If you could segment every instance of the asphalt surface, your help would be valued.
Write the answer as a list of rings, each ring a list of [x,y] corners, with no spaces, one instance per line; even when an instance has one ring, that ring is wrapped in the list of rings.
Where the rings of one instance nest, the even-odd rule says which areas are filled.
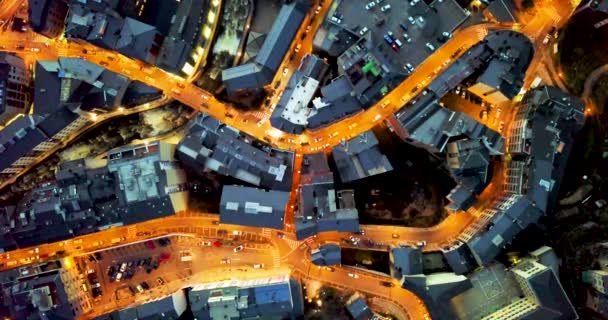
[[[337,268],[332,271],[312,266],[309,259],[309,247],[328,241],[335,242],[345,235],[325,233],[306,243],[296,241],[289,224],[292,218],[288,216],[285,238],[277,238],[276,231],[238,226],[217,225],[217,216],[186,212],[176,216],[107,230],[65,241],[12,251],[0,255],[1,270],[56,258],[68,260],[91,252],[142,241],[148,238],[171,234],[175,236],[218,238],[225,241],[234,230],[258,235],[263,238],[228,239],[234,243],[257,244],[259,240],[269,247],[262,248],[250,247],[235,255],[229,247],[206,249],[196,248],[196,244],[186,245],[196,257],[211,254],[212,258],[201,269],[191,268],[192,272],[168,281],[161,289],[123,299],[117,299],[95,307],[94,314],[139,302],[200,281],[212,281],[228,277],[238,279],[289,272],[307,279],[312,279],[342,288],[355,289],[393,302],[402,307],[411,319],[424,319],[429,317],[424,305],[414,294],[397,286],[390,288],[380,285],[378,281],[392,281],[387,277],[357,269]],[[168,95],[195,109],[208,113],[222,121],[259,139],[268,141],[280,148],[296,150],[299,154],[325,150],[345,139],[349,139],[377,125],[397,111],[434,79],[453,59],[481,40],[491,30],[516,30],[528,35],[534,42],[538,50],[544,34],[553,26],[564,23],[570,12],[562,1],[547,1],[536,5],[541,7],[538,15],[524,26],[513,24],[489,24],[475,25],[456,32],[451,40],[439,48],[420,65],[412,75],[369,110],[319,130],[307,131],[300,135],[285,134],[271,127],[267,117],[272,110],[259,113],[239,113],[229,104],[216,100],[212,95],[180,78],[132,59],[90,45],[44,39],[30,32],[17,34],[6,32],[0,36],[1,51],[13,51],[40,59],[55,59],[59,56],[80,57],[88,61],[104,65],[108,69],[160,89]],[[437,226],[430,228],[409,228],[385,226],[363,226],[366,237],[378,243],[392,244],[409,243],[425,240],[429,243],[424,250],[434,250],[456,238],[464,229],[474,223],[480,212],[500,190],[502,183],[502,170],[497,170],[491,183],[482,194],[476,206],[468,212],[452,214]],[[300,35],[296,35],[292,49],[301,41],[302,47],[291,61],[286,57],[274,81],[282,81],[276,93],[282,92],[289,76],[297,68],[300,58],[311,51],[312,35],[322,21],[332,1],[326,0],[320,14],[309,16],[302,25],[300,32],[310,23],[314,28],[302,41]],[[269,268],[226,273],[220,257],[235,259],[230,268],[245,269],[261,261]],[[527,75],[527,85],[531,80],[530,75],[541,61],[534,60]],[[227,234],[209,234],[211,228],[222,228]],[[242,121],[256,116],[260,121]],[[219,268],[217,273],[206,272],[212,268]],[[282,75],[283,68],[288,68],[287,76]],[[397,240],[392,237],[393,232],[399,235]],[[276,103],[278,94],[270,99]],[[109,293],[115,288],[108,284]]]

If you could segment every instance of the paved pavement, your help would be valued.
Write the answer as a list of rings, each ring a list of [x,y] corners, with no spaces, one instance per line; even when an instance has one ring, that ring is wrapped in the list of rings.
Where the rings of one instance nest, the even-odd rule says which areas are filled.
[[[197,110],[204,111],[234,127],[282,148],[307,153],[326,149],[373,127],[401,108],[435,78],[450,62],[482,39],[492,30],[519,30],[532,38],[537,46],[550,26],[564,21],[570,12],[562,10],[561,2],[545,2],[539,15],[524,26],[513,24],[487,24],[475,25],[456,32],[451,40],[436,51],[420,65],[412,75],[369,110],[317,131],[307,131],[298,136],[286,134],[270,127],[267,111],[256,115],[265,117],[258,122],[244,121],[251,113],[238,113],[231,104],[218,101],[209,93],[163,71],[126,57],[86,44],[41,39],[33,33],[0,35],[1,50],[35,55],[40,59],[54,59],[58,56],[80,57],[94,63],[102,64],[111,70],[160,89],[168,95]],[[185,212],[172,217],[144,222],[133,226],[114,228],[69,240],[0,254],[1,269],[13,268],[20,265],[68,256],[76,256],[161,235],[216,237],[226,241],[269,244],[268,250],[278,250],[278,254],[260,250],[253,255],[257,259],[269,259],[267,265],[273,265],[272,270],[230,272],[198,272],[168,283],[164,293],[180,288],[197,281],[210,281],[224,277],[247,278],[269,273],[289,270],[304,278],[309,278],[342,288],[357,290],[392,301],[406,310],[410,318],[423,319],[429,317],[424,305],[414,294],[397,286],[390,288],[380,285],[379,281],[391,281],[387,277],[361,270],[336,268],[332,271],[313,267],[308,258],[308,245],[295,242],[289,224],[284,240],[278,239],[275,231],[261,231],[251,227],[217,225],[217,216]],[[434,250],[454,238],[473,222],[482,208],[492,201],[502,186],[502,170],[498,170],[491,183],[482,194],[476,208],[470,212],[452,214],[436,227],[420,229],[384,226],[363,226],[367,237],[379,243],[393,243],[425,240],[429,243],[425,250]],[[301,57],[311,51],[312,33],[305,37],[300,50],[292,61],[286,58],[275,79],[282,79],[282,68],[287,67],[289,71],[276,92],[281,92],[287,78],[296,68]],[[317,29],[332,1],[325,1],[322,11],[302,25],[300,32],[304,32],[306,25],[312,21],[313,30]],[[339,241],[341,234],[320,234],[310,245],[317,245],[324,241]],[[137,303],[143,298],[125,299],[129,303]],[[209,262],[222,268],[216,258]],[[302,39],[298,33],[292,47]],[[529,68],[533,72],[538,61]],[[234,237],[235,231],[245,233]],[[394,239],[391,233],[397,233],[399,237]],[[248,265],[252,262],[243,260],[243,264]],[[217,228],[214,234],[209,228]],[[278,94],[271,99],[276,102]],[[249,247],[245,251],[258,249]]]

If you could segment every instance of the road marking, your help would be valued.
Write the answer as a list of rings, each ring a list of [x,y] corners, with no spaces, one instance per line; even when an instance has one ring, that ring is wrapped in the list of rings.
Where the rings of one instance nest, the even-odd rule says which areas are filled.
[[[272,233],[272,230],[268,228],[262,228],[262,235],[267,237],[271,237]]]
[[[273,266],[273,268],[280,268],[281,264],[281,257],[279,252],[277,251],[279,250],[272,250]]]
[[[300,246],[302,242],[300,241],[295,240],[287,238],[283,238],[282,240],[286,241],[288,245],[291,249],[294,249]]]

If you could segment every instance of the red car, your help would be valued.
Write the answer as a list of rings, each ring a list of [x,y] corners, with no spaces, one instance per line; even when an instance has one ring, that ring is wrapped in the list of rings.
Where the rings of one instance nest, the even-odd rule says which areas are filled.
[[[222,242],[221,241],[217,241],[217,240],[215,241],[211,244],[215,247],[220,247],[222,246]]]
[[[151,250],[154,250],[156,246],[155,245],[153,241],[149,240],[145,242],[146,246]]]
[[[160,255],[159,262],[160,263],[161,263],[170,259],[171,255],[170,253],[163,253]]]

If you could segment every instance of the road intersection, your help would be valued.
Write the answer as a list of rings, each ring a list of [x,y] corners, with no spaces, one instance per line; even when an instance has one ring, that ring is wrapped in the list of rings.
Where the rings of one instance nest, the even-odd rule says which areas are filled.
[[[8,31],[0,36],[0,51],[16,52],[28,56],[34,56],[36,60],[55,59],[59,57],[77,57],[101,65],[112,71],[162,90],[167,96],[208,114],[233,127],[283,149],[294,150],[297,155],[325,150],[374,127],[403,107],[429,84],[452,62],[494,30],[512,30],[522,32],[533,40],[537,51],[546,49],[539,43],[550,28],[566,21],[573,10],[559,1],[547,1],[534,19],[524,26],[517,24],[482,24],[470,26],[455,33],[452,39],[432,54],[401,84],[368,110],[316,131],[306,131],[299,135],[288,134],[273,128],[268,120],[271,110],[255,113],[237,111],[232,104],[220,101],[211,94],[189,82],[161,70],[116,53],[84,43],[43,38],[32,32],[15,34]],[[0,269],[7,269],[45,260],[83,255],[95,251],[115,247],[109,239],[120,239],[121,245],[143,241],[148,238],[171,234],[202,236],[201,232],[206,228],[221,228],[228,232],[239,231],[262,234],[279,254],[280,260],[272,259],[266,263],[273,266],[273,270],[289,271],[301,277],[371,294],[391,301],[403,308],[411,319],[424,319],[429,317],[424,305],[414,294],[397,286],[391,288],[379,285],[379,281],[392,281],[388,276],[382,276],[362,270],[351,270],[346,267],[330,270],[312,265],[309,258],[309,248],[327,242],[340,242],[341,234],[333,232],[320,234],[310,244],[296,241],[289,227],[284,238],[277,238],[277,232],[248,227],[229,225],[217,225],[217,215],[203,214],[195,212],[182,212],[173,217],[154,220],[134,225],[109,229],[70,240],[47,244],[35,248],[26,248],[0,254]],[[366,238],[387,246],[426,240],[428,244],[425,250],[435,250],[455,239],[468,226],[475,222],[477,213],[490,203],[502,184],[502,170],[497,170],[492,182],[480,197],[480,200],[473,210],[451,214],[437,226],[430,228],[411,228],[392,226],[362,226]],[[314,33],[323,22],[324,16],[333,2],[326,0],[320,13],[307,18],[291,46],[301,42],[301,48],[290,60],[287,55],[272,84],[280,83],[271,99],[270,105],[274,105],[287,82],[287,77],[296,69],[301,58],[312,51],[312,40]],[[535,59],[528,72],[526,85],[540,62]],[[308,23],[312,24],[312,31],[301,41],[301,35]],[[355,272],[360,276],[355,280],[347,274]],[[283,68],[288,68],[288,76],[282,77]],[[286,220],[288,225],[293,217],[289,215]],[[173,286],[187,286],[187,282]],[[398,234],[398,239],[393,238],[391,234]],[[244,121],[253,118],[258,121]]]

